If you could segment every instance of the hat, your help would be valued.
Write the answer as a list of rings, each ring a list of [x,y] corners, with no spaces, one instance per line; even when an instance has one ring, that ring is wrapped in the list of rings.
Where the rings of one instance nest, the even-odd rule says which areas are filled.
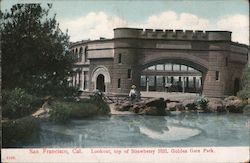
[[[131,88],[135,89],[137,87],[134,85],[132,85]]]

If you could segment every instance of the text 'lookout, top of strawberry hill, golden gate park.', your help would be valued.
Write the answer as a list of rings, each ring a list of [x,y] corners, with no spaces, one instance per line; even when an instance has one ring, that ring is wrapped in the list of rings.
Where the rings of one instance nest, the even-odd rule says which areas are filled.
[[[123,93],[128,93],[132,85],[136,85],[140,91],[151,91],[164,92],[168,91],[175,92],[182,92],[201,93],[208,97],[224,97],[230,95],[236,95],[240,88],[240,76],[244,66],[248,63],[249,50],[247,45],[231,41],[231,31],[211,31],[173,30],[151,29],[125,28],[114,28],[114,36],[112,39],[101,38],[98,40],[84,40],[72,43],[70,49],[78,57],[78,61],[75,65],[75,73],[71,78],[71,85],[77,87],[81,90],[90,91],[97,89],[104,92]]]

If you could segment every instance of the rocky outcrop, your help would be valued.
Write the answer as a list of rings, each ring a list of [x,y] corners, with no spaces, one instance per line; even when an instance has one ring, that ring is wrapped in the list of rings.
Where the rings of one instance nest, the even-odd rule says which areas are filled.
[[[165,102],[163,98],[152,98],[147,100],[143,100],[134,102],[126,101],[120,104],[115,106],[116,111],[130,111],[138,114],[149,115],[169,115],[170,112],[197,112],[208,113],[212,112],[223,113],[229,112],[236,113],[242,113],[245,105],[244,104],[238,97],[234,96],[230,96],[224,99],[213,98],[209,99],[208,105],[205,109],[198,106],[197,101],[193,100],[185,100],[179,101],[165,100]]]
[[[115,110],[120,111],[129,111],[131,107],[133,107],[132,103],[128,101],[127,101],[123,103],[118,105],[117,103],[115,106]]]
[[[165,109],[166,107],[166,103],[163,98],[153,98],[151,99],[134,102],[127,101],[123,103],[115,105],[115,109],[118,111],[129,111],[142,115],[149,115],[158,116],[162,116],[166,115]]]
[[[223,112],[227,112],[227,111],[223,103],[223,100],[221,99],[210,99],[209,103],[208,104],[208,109],[212,112],[217,112],[222,113]]]
[[[237,113],[243,113],[243,109],[245,105],[243,104],[242,99],[241,101],[238,97],[234,96],[230,96],[224,99],[224,105],[227,111],[228,109],[228,112]]]

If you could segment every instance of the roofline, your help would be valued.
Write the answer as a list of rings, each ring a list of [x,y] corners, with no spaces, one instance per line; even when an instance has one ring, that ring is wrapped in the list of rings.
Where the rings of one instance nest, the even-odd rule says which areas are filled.
[[[222,30],[200,30],[196,29],[198,30],[186,29],[160,29],[146,28],[134,28],[130,27],[132,28],[128,27],[120,27],[112,29],[115,30],[124,29],[139,30],[153,30],[158,31],[156,30],[161,30],[170,31],[168,30],[173,31],[195,31],[193,32],[197,31],[212,32],[227,32],[232,33],[232,31]]]
[[[86,40],[74,42],[71,43],[70,46],[71,47],[79,45],[91,43],[100,42],[105,42],[112,41],[115,39],[111,38],[113,39],[103,39],[99,40],[101,39],[97,40]]]

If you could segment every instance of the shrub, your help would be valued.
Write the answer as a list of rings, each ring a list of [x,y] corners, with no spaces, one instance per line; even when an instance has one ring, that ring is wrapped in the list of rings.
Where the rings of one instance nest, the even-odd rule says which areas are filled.
[[[71,111],[70,116],[72,118],[80,118],[89,117],[97,115],[100,115],[101,114],[98,107],[96,105],[89,103],[83,102],[80,102],[76,103],[70,103],[69,107],[71,107]]]
[[[96,97],[98,98],[93,98],[89,100],[80,101],[76,102],[60,101],[56,101],[53,103],[52,104],[51,109],[49,113],[50,117],[50,121],[51,120],[55,122],[65,122],[71,119],[72,118],[83,118],[90,117],[98,115],[104,115],[108,114],[110,110],[108,104],[104,101],[101,100],[100,97]]]
[[[3,108],[2,113],[3,117],[10,118],[10,119],[14,118],[18,118],[23,117],[29,115],[35,111],[41,106],[43,101],[39,98],[26,93],[25,90],[19,88],[15,88],[15,89],[10,91],[8,90],[3,90],[2,95],[2,106]]]
[[[36,118],[29,117],[25,117],[17,120],[4,122],[2,124],[2,139],[3,147],[18,147],[27,145],[32,144],[35,142],[39,142],[39,137],[40,127],[39,123],[34,119]]]
[[[250,115],[250,105],[246,105],[243,109],[243,113],[247,115]]]
[[[50,120],[54,122],[58,122],[62,123],[68,121],[70,118],[70,114],[71,110],[69,109],[71,109],[69,105],[65,102],[56,101],[52,104],[51,109],[49,112],[49,116]]]
[[[209,101],[207,98],[203,97],[201,97],[201,98],[197,100],[197,104],[201,109],[206,110],[207,110]]]
[[[187,110],[197,110],[197,104],[195,103],[190,103],[185,106],[189,109]]]
[[[237,93],[237,97],[238,96],[242,99],[244,100],[250,98],[250,67],[245,67],[243,70],[241,80],[241,84],[242,90]]]
[[[103,93],[99,91],[95,91],[91,97],[90,98],[90,103],[97,105],[97,106],[99,109],[99,114],[108,114],[110,112],[110,108],[108,104],[104,94]]]

